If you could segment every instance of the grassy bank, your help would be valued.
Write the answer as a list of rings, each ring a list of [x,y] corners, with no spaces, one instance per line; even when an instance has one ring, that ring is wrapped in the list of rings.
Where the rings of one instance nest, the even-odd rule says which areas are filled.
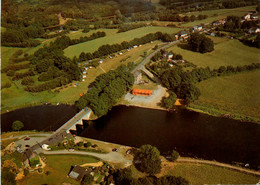
[[[165,170],[165,175],[170,175],[181,176],[185,178],[192,184],[254,184],[258,182],[260,178],[253,175],[251,175],[247,174],[224,168],[208,165],[200,164],[182,163],[178,163],[169,167],[163,170]]]
[[[197,52],[195,52],[175,46],[167,49],[171,50],[175,53],[181,54],[185,60],[186,60],[198,66],[199,67],[205,67],[209,66],[211,69],[218,68],[221,66],[225,66],[232,65],[234,66],[250,64],[255,62],[255,63],[259,61],[259,49],[247,46],[241,43],[240,41],[236,40],[226,40],[228,39],[209,37],[214,40],[215,45],[215,47],[214,45],[215,50],[209,53],[202,54]]]
[[[38,172],[31,173],[22,180],[19,184],[24,185],[49,184],[57,184],[68,183],[79,184],[79,182],[67,177],[67,176],[72,165],[81,165],[87,163],[94,163],[100,161],[96,159],[96,158],[88,156],[67,155],[45,155],[47,164],[45,168],[44,169],[44,173],[40,174],[36,173]],[[50,172],[49,176],[45,174],[46,170]]]
[[[231,114],[231,118],[243,120],[256,122],[260,123],[259,109],[260,105],[260,97],[259,99],[260,90],[259,86],[260,80],[260,70],[248,72],[221,77],[218,77],[203,81],[197,84],[197,87],[201,90],[201,95],[198,100],[190,105],[190,109],[197,111],[201,111],[212,115],[219,116],[223,114]]]

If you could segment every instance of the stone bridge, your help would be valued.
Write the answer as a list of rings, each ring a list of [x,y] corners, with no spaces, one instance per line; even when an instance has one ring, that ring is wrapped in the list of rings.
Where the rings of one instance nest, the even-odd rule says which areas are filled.
[[[76,128],[77,125],[83,125],[83,120],[88,120],[92,111],[90,108],[86,108],[84,109],[83,109],[72,118],[64,124],[58,129],[57,129],[55,133],[66,131],[68,134],[70,131],[71,130],[76,130],[74,131],[78,130]]]

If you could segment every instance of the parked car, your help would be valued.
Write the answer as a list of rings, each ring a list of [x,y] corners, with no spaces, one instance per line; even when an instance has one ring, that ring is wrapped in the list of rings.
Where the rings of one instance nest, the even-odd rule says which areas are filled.
[[[72,149],[67,150],[70,152],[74,152],[76,150]]]
[[[117,152],[118,150],[119,149],[115,148],[111,150],[114,152]]]
[[[27,137],[23,140],[30,140],[30,137]]]

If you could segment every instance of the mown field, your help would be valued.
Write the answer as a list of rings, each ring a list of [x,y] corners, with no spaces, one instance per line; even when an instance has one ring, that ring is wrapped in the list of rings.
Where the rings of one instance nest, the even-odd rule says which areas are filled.
[[[91,41],[82,43],[75,45],[69,47],[64,50],[66,56],[67,56],[71,58],[75,56],[79,56],[81,52],[92,52],[96,51],[99,47],[105,44],[113,44],[120,43],[124,41],[129,41],[134,39],[135,38],[139,38],[146,35],[146,34],[158,32],[159,31],[165,33],[170,33],[172,34],[176,33],[182,29],[178,28],[160,27],[154,26],[150,26],[148,27],[144,27],[120,33],[112,34],[105,37],[96,39]]]
[[[198,66],[199,67],[205,67],[209,66],[212,70],[214,68],[218,68],[221,66],[233,65],[234,66],[250,64],[259,62],[259,49],[247,46],[237,40],[229,40],[224,38],[210,37],[214,42],[215,43],[214,47],[214,51],[213,51],[209,53],[202,54],[198,52],[195,52],[175,46],[168,48],[169,51],[173,51],[174,53],[181,54],[185,60],[186,60]]]
[[[181,176],[188,180],[191,184],[254,184],[258,182],[259,181],[259,177],[239,172],[232,170],[214,166],[198,164],[182,163],[178,163],[172,168],[170,168],[165,171],[165,174],[170,175]]]
[[[241,7],[232,9],[228,9],[210,10],[198,12],[194,12],[183,14],[184,16],[186,15],[190,16],[193,15],[197,16],[200,14],[209,16],[208,17],[208,18],[203,20],[199,20],[192,22],[186,23],[182,23],[181,26],[187,27],[191,27],[195,25],[208,23],[212,23],[214,21],[222,19],[227,17],[228,16],[233,15],[241,17],[247,13],[248,11],[255,10],[256,7],[254,6],[249,6],[245,7]]]
[[[94,68],[87,70],[87,77],[85,82],[79,82],[79,86],[73,87],[76,82],[72,83],[61,88],[58,88],[59,92],[50,91],[46,91],[37,93],[31,93],[23,90],[24,86],[21,85],[21,80],[17,81],[13,81],[12,86],[9,88],[2,89],[1,92],[2,96],[1,97],[2,111],[11,110],[27,106],[31,106],[41,104],[44,102],[49,102],[53,104],[60,103],[65,103],[74,104],[74,102],[80,98],[80,94],[87,92],[89,84],[94,81],[97,76],[112,69],[116,69],[119,65],[123,64],[127,64],[129,62],[133,62],[137,63],[141,61],[143,57],[140,55],[144,55],[145,50],[148,54],[153,51],[151,49],[157,44],[161,44],[161,42],[157,41],[155,42],[146,44],[141,47],[136,48],[129,51],[130,52],[125,52],[121,55],[110,59],[105,59],[103,63],[99,65],[96,69]],[[7,74],[2,74],[2,82],[12,81],[5,75]],[[128,60],[121,61],[126,58]]]
[[[192,108],[199,109],[203,111],[218,115],[225,113],[230,113],[238,118],[247,116],[250,117],[255,118],[256,121],[260,122],[259,108],[260,106],[260,96],[259,98],[260,90],[259,86],[260,82],[260,69],[255,71],[247,72],[222,77],[218,77],[203,81],[197,84],[197,87],[201,90],[201,95],[198,100],[190,105]]]
[[[167,175],[180,176],[188,180],[190,184],[198,185],[201,184],[254,184],[258,182],[259,181],[259,177],[258,177],[229,169],[205,164],[183,163],[178,163],[166,162],[168,163],[163,163],[162,168],[160,173],[155,176],[159,177]],[[133,177],[136,178],[141,178],[145,176],[145,174],[140,172],[133,166],[131,166],[131,169],[133,173]]]
[[[67,176],[72,165],[81,165],[87,163],[94,163],[99,161],[95,158],[89,156],[71,155],[45,155],[47,159],[47,165],[43,170],[43,174],[39,174],[38,172],[31,173],[21,181],[17,183],[22,185],[26,185],[47,184],[52,185],[61,184],[65,182],[67,183],[78,184],[80,183],[68,177]],[[48,175],[44,174],[47,170],[51,173]]]

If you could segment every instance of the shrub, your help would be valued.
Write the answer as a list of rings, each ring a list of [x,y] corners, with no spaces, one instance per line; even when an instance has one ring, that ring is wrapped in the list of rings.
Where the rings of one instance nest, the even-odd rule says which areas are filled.
[[[4,83],[1,87],[1,89],[7,88],[11,87],[11,83],[9,82]]]
[[[12,125],[12,129],[16,131],[18,131],[25,126],[23,124],[21,121],[17,120],[13,122]]]
[[[88,148],[89,147],[92,145],[91,142],[86,142],[88,143],[84,143],[84,147]]]
[[[27,169],[28,168],[24,169],[24,174],[26,177],[29,173],[29,170]]]
[[[14,76],[15,72],[14,70],[8,70],[6,74],[8,75],[6,76]]]
[[[22,85],[30,85],[34,83],[34,81],[31,77],[27,76],[28,77],[24,77],[21,82]]]
[[[42,168],[38,168],[38,172],[41,173],[43,172],[43,169]]]
[[[179,153],[177,151],[173,150],[171,154],[171,161],[176,161],[178,159],[179,155]]]

